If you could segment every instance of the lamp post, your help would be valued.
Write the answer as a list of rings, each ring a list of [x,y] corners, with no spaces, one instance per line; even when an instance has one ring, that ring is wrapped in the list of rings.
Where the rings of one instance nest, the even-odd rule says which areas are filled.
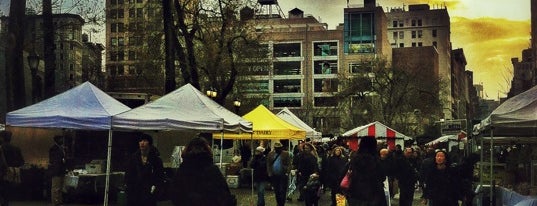
[[[40,57],[38,55],[35,51],[31,51],[27,57],[28,66],[29,66],[31,72],[32,82],[32,102],[34,102],[34,103],[38,101],[40,97],[40,86],[39,88],[40,83],[37,75],[37,71],[39,66]]]
[[[238,98],[234,100],[233,104],[235,109],[235,112],[238,116],[239,112],[239,111],[241,104],[240,100]]]
[[[206,94],[207,96],[213,99],[217,97],[217,91],[212,88],[208,90],[207,89]]]

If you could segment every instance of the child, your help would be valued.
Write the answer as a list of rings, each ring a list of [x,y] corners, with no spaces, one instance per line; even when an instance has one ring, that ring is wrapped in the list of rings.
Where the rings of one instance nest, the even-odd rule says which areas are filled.
[[[317,173],[312,173],[314,174],[311,174],[305,186],[304,185],[304,190],[305,202],[306,206],[318,206],[318,202],[322,188],[319,176]]]

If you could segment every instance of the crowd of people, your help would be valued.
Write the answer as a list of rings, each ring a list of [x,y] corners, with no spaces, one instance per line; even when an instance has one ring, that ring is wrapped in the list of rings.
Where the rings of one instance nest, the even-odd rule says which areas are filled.
[[[382,144],[378,145],[375,137],[361,137],[359,141],[358,149],[353,152],[343,140],[328,143],[301,141],[291,149],[278,141],[272,143],[264,142],[256,142],[254,154],[243,158],[243,166],[253,170],[253,182],[257,192],[257,206],[266,206],[265,195],[266,189],[273,189],[277,206],[283,206],[288,201],[303,201],[305,206],[317,206],[322,193],[329,191],[332,206],[338,205],[338,197],[344,196],[347,206],[386,206],[398,190],[400,206],[411,206],[414,200],[414,192],[418,189],[423,190],[422,203],[432,206],[456,206],[461,201],[466,205],[471,205],[472,195],[473,167],[478,160],[477,155],[461,156],[458,150],[447,151],[430,148],[409,147],[403,148],[399,145],[392,147]],[[137,133],[138,148],[126,162],[125,181],[127,196],[127,205],[156,205],[160,196],[167,195],[174,205],[211,206],[233,206],[237,204],[237,199],[231,192],[225,177],[218,166],[214,164],[212,147],[206,139],[200,136],[192,139],[181,153],[182,161],[171,177],[165,174],[162,160],[151,136],[143,133]],[[54,205],[63,205],[63,199],[61,190],[66,169],[65,149],[62,136],[56,136],[49,152],[49,164],[47,173],[52,180],[51,191],[51,200]],[[25,164],[19,149],[10,145],[11,133],[2,131],[0,141],[0,171],[4,177],[10,168],[16,168]],[[9,182],[2,178],[0,182],[3,186],[0,191],[0,205],[7,205]],[[342,188],[341,183],[345,175],[350,179],[348,187]],[[292,199],[294,191],[298,193],[298,199]],[[240,153],[248,153],[246,149]]]

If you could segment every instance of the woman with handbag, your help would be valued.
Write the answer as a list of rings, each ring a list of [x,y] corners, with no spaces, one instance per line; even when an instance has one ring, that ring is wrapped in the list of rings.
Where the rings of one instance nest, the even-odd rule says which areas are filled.
[[[339,146],[333,148],[332,153],[327,160],[326,167],[322,168],[324,175],[325,173],[326,186],[330,188],[331,192],[331,199],[332,201],[331,206],[336,206],[337,202],[336,201],[336,194],[341,193],[340,186],[340,182],[341,178],[345,173],[347,168],[346,166],[348,162],[347,158],[343,155],[343,148]]]

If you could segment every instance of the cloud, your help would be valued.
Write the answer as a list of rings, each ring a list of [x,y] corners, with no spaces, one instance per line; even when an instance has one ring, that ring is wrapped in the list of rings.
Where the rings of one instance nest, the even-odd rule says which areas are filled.
[[[496,92],[505,93],[509,90],[512,71],[512,67],[511,58],[518,57],[521,59],[522,50],[529,48],[530,32],[530,21],[519,21],[497,18],[482,18],[472,19],[460,17],[452,17],[451,27],[453,48],[463,48],[467,61],[467,69],[474,71],[474,83],[484,82],[485,92],[496,97]]]

